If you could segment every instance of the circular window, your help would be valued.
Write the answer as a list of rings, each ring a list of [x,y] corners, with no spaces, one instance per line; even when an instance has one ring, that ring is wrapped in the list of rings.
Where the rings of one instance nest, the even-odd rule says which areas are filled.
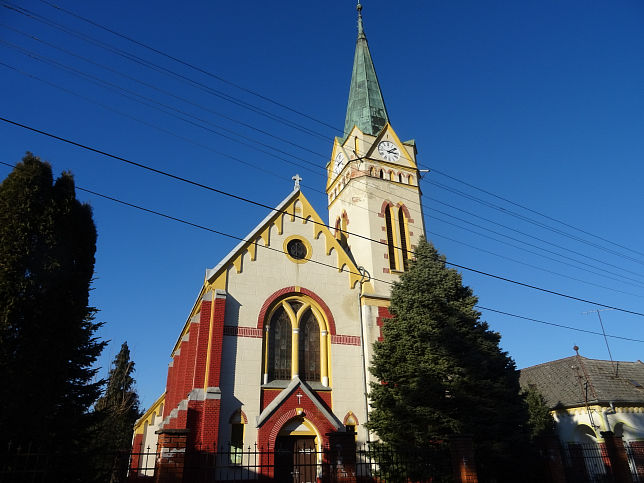
[[[307,248],[301,239],[293,239],[288,242],[287,247],[288,254],[293,258],[297,260],[300,260],[305,258],[307,254]]]

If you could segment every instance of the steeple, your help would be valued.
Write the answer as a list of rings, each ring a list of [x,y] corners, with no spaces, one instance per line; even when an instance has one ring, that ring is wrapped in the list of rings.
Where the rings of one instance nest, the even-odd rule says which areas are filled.
[[[355,52],[350,90],[345,121],[344,133],[346,137],[355,124],[365,134],[376,135],[389,121],[387,112],[367,42],[366,36],[364,32],[361,11],[363,6],[358,2],[357,6],[358,16],[358,34]]]

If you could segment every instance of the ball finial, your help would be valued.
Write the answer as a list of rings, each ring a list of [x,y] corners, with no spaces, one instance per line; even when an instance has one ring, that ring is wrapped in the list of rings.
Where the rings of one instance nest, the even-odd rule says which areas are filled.
[[[358,0],[357,6],[356,8],[359,13],[361,12],[362,8],[362,6],[360,2]]]

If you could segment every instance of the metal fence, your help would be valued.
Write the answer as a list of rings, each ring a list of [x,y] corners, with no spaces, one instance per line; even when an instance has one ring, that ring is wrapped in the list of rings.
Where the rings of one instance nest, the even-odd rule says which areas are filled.
[[[565,467],[566,483],[611,483],[615,481],[615,476],[608,455],[604,446],[596,443],[569,443],[562,448],[562,455]],[[644,445],[637,442],[629,443],[624,441],[624,446],[633,483],[644,483]]]
[[[449,452],[446,447],[438,446],[427,450],[398,452],[377,444],[364,444],[346,451],[334,448],[298,447],[283,449],[266,450],[256,445],[242,449],[230,446],[220,449],[216,452],[192,451],[185,453],[184,468],[184,481],[204,483],[223,481],[267,481],[300,483],[321,481],[332,483],[340,481],[375,482],[452,482]],[[157,461],[161,454],[149,447],[143,453],[119,452],[89,455],[93,470],[91,474],[81,473],[72,456],[56,454],[35,452],[30,448],[16,448],[9,453],[0,456],[0,482],[41,483],[64,481],[124,483],[129,482],[154,482]],[[61,465],[63,457],[66,465]]]

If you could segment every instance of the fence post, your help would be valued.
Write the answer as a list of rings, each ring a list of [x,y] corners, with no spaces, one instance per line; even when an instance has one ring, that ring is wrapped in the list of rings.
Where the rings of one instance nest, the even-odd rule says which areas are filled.
[[[628,458],[624,444],[621,436],[617,436],[611,431],[606,431],[604,432],[600,432],[602,439],[603,437],[607,456],[609,460],[615,483],[630,483],[633,481],[628,462]]]
[[[353,432],[337,432],[327,433],[329,448],[330,464],[335,471],[331,473],[334,474],[336,482],[356,482],[356,450],[355,433]]]
[[[456,482],[465,483],[478,483],[478,477],[476,467],[472,437],[468,435],[455,435],[450,438],[450,449],[453,475]]]
[[[550,435],[545,437],[539,441],[538,445],[541,452],[549,479],[553,483],[566,483],[565,470],[561,452],[562,449],[558,437],[554,435]]]
[[[183,481],[186,452],[186,446],[189,430],[185,429],[162,429],[155,432],[159,435],[158,441],[160,453],[156,463],[155,478],[156,483],[178,483]]]

